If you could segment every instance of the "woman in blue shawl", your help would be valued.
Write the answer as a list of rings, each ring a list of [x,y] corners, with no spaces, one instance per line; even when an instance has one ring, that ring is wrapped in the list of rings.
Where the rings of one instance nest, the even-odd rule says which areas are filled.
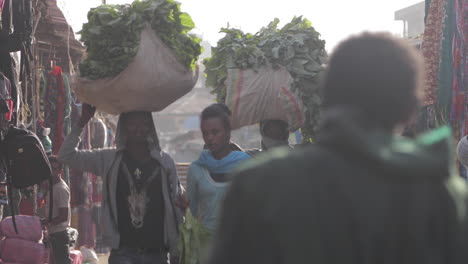
[[[206,148],[201,154],[198,160],[194,161],[191,165],[188,171],[187,182],[187,192],[190,208],[193,215],[202,222],[208,231],[213,232],[216,227],[221,204],[230,182],[228,175],[241,163],[251,157],[242,151],[230,141],[231,137],[230,112],[228,108],[222,104],[213,104],[204,109],[201,114],[201,129]]]

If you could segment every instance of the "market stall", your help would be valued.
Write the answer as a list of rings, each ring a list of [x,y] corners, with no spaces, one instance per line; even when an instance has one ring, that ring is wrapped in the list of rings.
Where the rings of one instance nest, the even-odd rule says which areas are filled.
[[[84,54],[85,48],[76,38],[73,30],[65,17],[56,0],[0,0],[0,70],[11,85],[11,94],[13,105],[13,116],[10,124],[21,126],[36,133],[41,140],[47,154],[57,154],[65,136],[69,133],[72,124],[78,117],[81,105],[73,93],[71,87],[71,78]],[[93,249],[101,247],[99,229],[100,185],[101,180],[99,176],[66,169],[65,180],[71,188],[73,221],[72,226],[79,231],[80,235],[76,245],[78,249],[83,245]],[[43,211],[43,199],[48,189],[35,186],[15,191],[12,203],[16,206],[16,212],[25,215],[41,215]],[[84,142],[80,147],[86,149],[93,145],[103,147],[112,144],[113,133],[108,121],[101,115],[86,128]],[[5,216],[11,213],[5,206]],[[100,251],[107,252],[105,247]]]

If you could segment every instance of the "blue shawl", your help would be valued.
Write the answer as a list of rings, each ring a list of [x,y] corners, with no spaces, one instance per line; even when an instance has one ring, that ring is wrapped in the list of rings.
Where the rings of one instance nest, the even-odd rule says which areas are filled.
[[[250,159],[250,155],[246,154],[245,152],[239,151],[233,151],[228,155],[222,159],[218,160],[214,158],[209,150],[203,150],[198,160],[193,163],[207,168],[210,172],[218,174],[224,174],[232,172],[235,168],[240,163],[245,160]]]

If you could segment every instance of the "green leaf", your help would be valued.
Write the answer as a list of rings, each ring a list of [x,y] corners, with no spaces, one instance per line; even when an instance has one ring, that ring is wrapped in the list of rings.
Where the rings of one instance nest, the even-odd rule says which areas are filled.
[[[182,13],[180,16],[181,23],[188,31],[194,28],[195,26],[195,25],[191,17],[186,13]]]

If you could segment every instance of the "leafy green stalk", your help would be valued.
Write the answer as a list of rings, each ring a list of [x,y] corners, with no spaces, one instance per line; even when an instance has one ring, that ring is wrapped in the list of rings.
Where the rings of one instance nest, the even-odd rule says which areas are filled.
[[[202,51],[199,38],[189,33],[195,25],[190,16],[186,13],[181,12],[179,3],[173,0],[137,0],[130,5],[104,5],[91,9],[88,14],[88,23],[84,24],[81,32],[81,39],[87,47],[88,58],[80,64],[81,76],[93,79],[115,76],[125,69],[138,52],[141,32],[146,24],[150,24],[157,35],[174,53],[181,64],[193,70],[197,60]]]
[[[224,28],[220,30],[226,35],[218,41],[217,47],[212,47],[212,57],[204,60],[207,85],[211,87],[216,95],[219,102],[225,102],[226,96],[226,90],[225,81],[227,77],[227,70],[232,68],[251,69],[255,70],[261,67],[275,67],[282,66],[286,68],[294,79],[291,90],[299,94],[306,109],[306,122],[302,132],[306,141],[311,141],[319,122],[321,100],[318,89],[319,76],[323,70],[323,65],[327,57],[325,49],[325,41],[321,40],[320,35],[312,26],[310,21],[301,17],[296,17],[282,28],[278,28],[279,19],[274,20],[255,34],[248,34],[238,29]]]

